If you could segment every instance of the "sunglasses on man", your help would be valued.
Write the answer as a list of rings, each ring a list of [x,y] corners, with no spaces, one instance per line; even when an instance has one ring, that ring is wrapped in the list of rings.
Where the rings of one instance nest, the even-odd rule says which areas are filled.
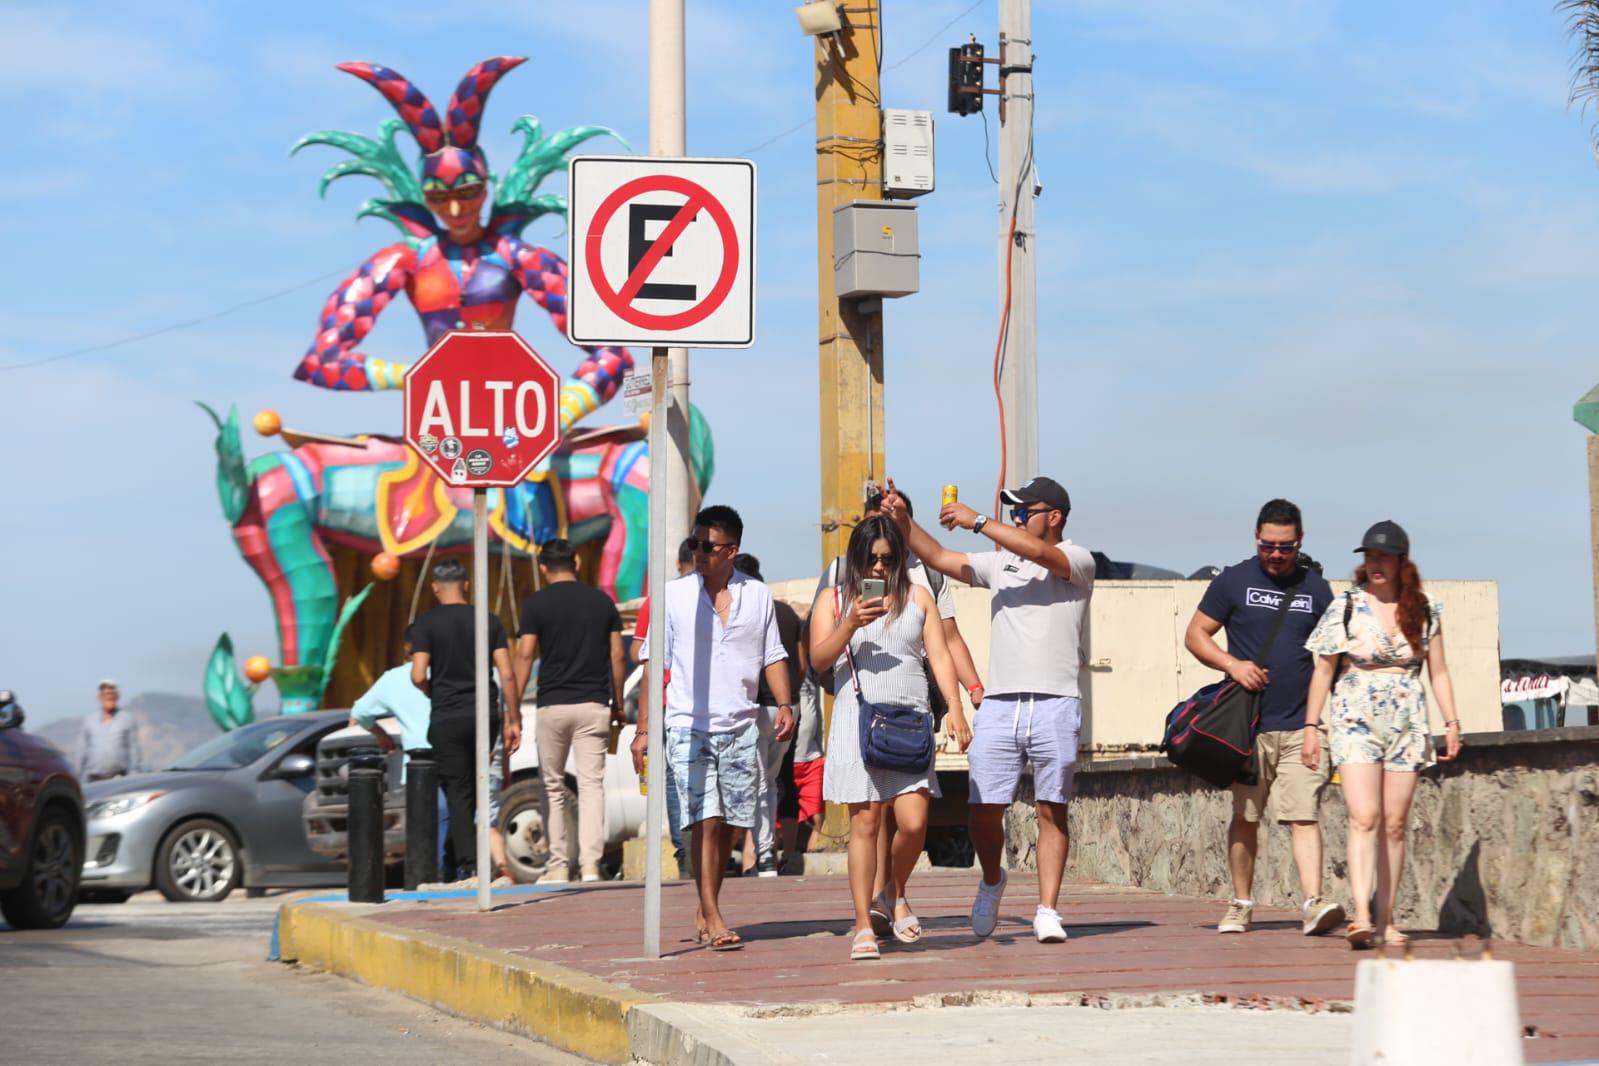
[[[689,543],[692,550],[706,555],[713,554],[717,549],[737,546],[736,542],[718,543],[710,540],[690,538]]]
[[[1034,516],[1047,513],[1054,509],[1047,506],[1033,509],[1026,505],[1019,505],[1013,507],[1010,511],[1012,522],[1025,525]]]
[[[1284,543],[1278,542],[1273,542],[1257,539],[1257,547],[1262,554],[1269,555],[1292,555],[1298,552],[1302,542],[1298,540]]]

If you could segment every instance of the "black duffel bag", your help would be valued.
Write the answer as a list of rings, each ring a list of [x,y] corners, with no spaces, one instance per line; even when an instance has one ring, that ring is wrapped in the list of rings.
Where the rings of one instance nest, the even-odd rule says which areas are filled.
[[[1260,693],[1249,691],[1231,679],[1207,685],[1174,707],[1167,716],[1161,750],[1174,765],[1191,772],[1213,786],[1225,788],[1236,782],[1252,784],[1255,774],[1255,741],[1258,731]],[[1284,592],[1266,639],[1258,654],[1258,662],[1265,663],[1303,581],[1303,577]]]

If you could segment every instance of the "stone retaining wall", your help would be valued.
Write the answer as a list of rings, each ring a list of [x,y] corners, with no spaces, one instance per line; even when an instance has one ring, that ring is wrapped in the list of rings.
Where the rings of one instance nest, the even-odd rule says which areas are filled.
[[[1398,905],[1400,924],[1572,948],[1599,949],[1599,727],[1469,735],[1460,762],[1425,770],[1417,790]],[[1230,896],[1224,837],[1231,812],[1230,797],[1155,756],[1082,764],[1070,810],[1071,855],[1068,876],[1180,894]],[[1286,827],[1271,823],[1261,834],[1254,898],[1263,904],[1296,904],[1300,895]],[[1323,796],[1325,894],[1348,904],[1345,810],[1340,790],[1332,785]],[[1036,829],[1028,778],[1023,781],[1024,800],[1011,807],[1006,821],[1010,865],[1033,869]]]

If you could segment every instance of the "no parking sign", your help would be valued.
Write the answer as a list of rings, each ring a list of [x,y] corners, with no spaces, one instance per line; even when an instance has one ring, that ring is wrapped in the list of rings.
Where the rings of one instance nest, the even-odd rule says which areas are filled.
[[[749,160],[590,156],[570,161],[568,336],[575,344],[668,347],[749,347],[754,341],[755,165]]]

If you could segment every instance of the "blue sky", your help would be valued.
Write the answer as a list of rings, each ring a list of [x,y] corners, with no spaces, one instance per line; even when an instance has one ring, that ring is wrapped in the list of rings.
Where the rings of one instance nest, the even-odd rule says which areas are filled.
[[[1206,0],[1179,5],[1117,0],[1039,0],[1036,13],[1042,464],[1073,492],[1072,536],[1111,555],[1185,570],[1244,557],[1260,501],[1286,494],[1305,508],[1309,550],[1340,571],[1367,524],[1391,516],[1409,528],[1425,576],[1498,580],[1506,654],[1572,654],[1594,648],[1583,433],[1570,407],[1595,381],[1599,184],[1584,117],[1565,107],[1570,43],[1550,5]],[[0,89],[11,117],[0,228],[0,366],[108,342],[311,283],[275,299],[139,343],[0,376],[0,420],[9,441],[0,529],[6,571],[0,677],[41,718],[88,709],[96,677],[117,674],[129,690],[197,691],[206,652],[225,629],[244,653],[277,653],[268,598],[235,550],[215,499],[209,424],[191,401],[277,409],[291,427],[336,432],[398,429],[398,395],[327,394],[290,379],[334,278],[394,238],[385,223],[352,217],[375,183],[349,178],[318,203],[315,181],[336,152],[285,153],[302,133],[328,127],[370,133],[390,112],[376,92],[332,67],[365,58],[399,69],[441,101],[470,64],[494,53],[531,56],[494,91],[483,137],[492,165],[513,159],[512,121],[529,112],[551,127],[600,122],[647,144],[645,3],[607,0],[568,5],[461,2],[9,4],[0,13]],[[785,2],[689,2],[689,152],[736,156],[806,122],[753,154],[760,167],[759,341],[751,351],[696,353],[692,389],[718,436],[716,499],[738,505],[769,577],[815,573],[819,541],[811,54]],[[887,0],[884,102],[938,112],[938,191],[921,199],[922,293],[891,304],[885,329],[890,470],[922,502],[950,481],[983,498],[997,473],[997,423],[989,382],[996,316],[995,190],[983,161],[983,125],[943,113],[945,48],[973,32],[993,45],[997,4],[946,3]],[[364,348],[403,361],[419,352],[416,318],[396,302]],[[535,308],[525,303],[517,324],[560,371],[578,360]],[[549,221],[528,235],[561,248],[565,236]]]

